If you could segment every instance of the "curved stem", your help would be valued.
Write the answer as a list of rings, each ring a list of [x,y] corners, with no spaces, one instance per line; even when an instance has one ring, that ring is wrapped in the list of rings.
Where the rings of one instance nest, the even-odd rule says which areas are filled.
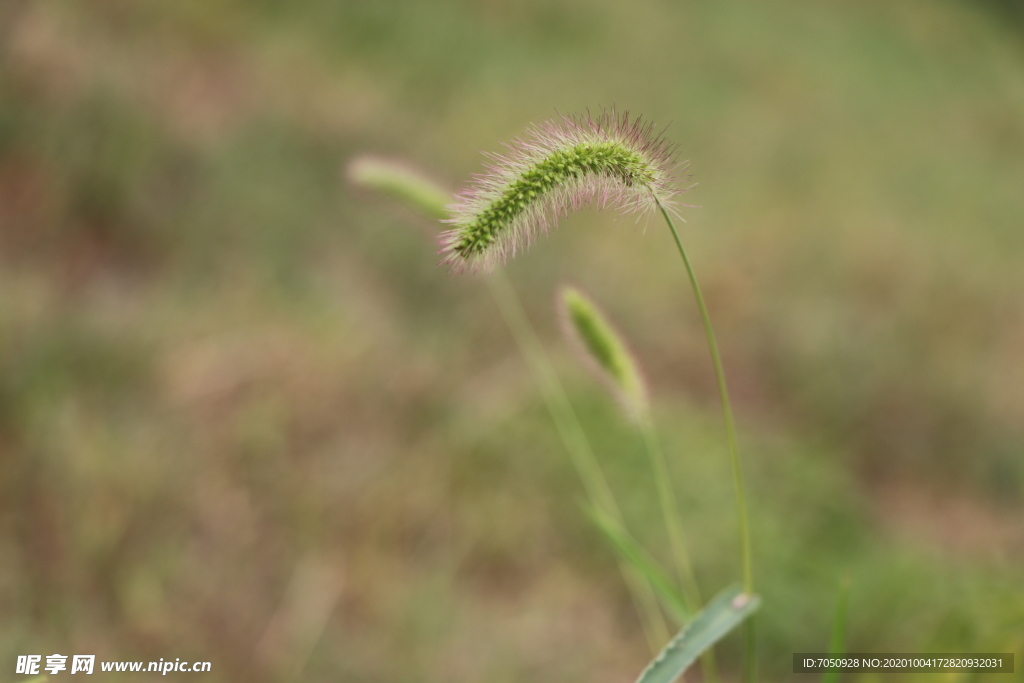
[[[662,204],[655,198],[659,208],[668,225],[686,269],[696,300],[709,347],[721,401],[733,474],[739,534],[744,592],[753,594],[753,582],[750,535],[746,501],[738,450],[734,418],[720,355],[707,308],[693,269],[671,216]],[[756,682],[756,630],[754,618],[749,618],[746,625],[744,680],[748,683]]]
[[[581,481],[590,503],[594,508],[604,512],[617,525],[624,528],[624,520],[613,493],[595,456],[585,432],[525,312],[518,296],[503,269],[498,268],[485,280],[503,318],[533,374],[553,421]],[[652,587],[647,580],[625,562],[619,561],[619,567],[639,613],[652,652],[658,652],[670,635]]]
[[[734,483],[740,542],[743,583],[744,592],[753,593],[753,581],[749,524],[746,501],[738,450],[734,418],[720,355],[706,305],[693,269],[671,216],[659,200],[658,206],[669,227],[686,269],[696,300],[709,347],[719,392],[724,419]]]

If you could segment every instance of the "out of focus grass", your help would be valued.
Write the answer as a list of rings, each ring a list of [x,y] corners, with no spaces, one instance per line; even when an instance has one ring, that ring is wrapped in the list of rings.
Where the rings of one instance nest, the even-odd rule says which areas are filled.
[[[791,652],[825,649],[838,584],[850,577],[848,650],[1024,651],[1024,299],[1024,34],[990,3],[942,2],[540,2],[133,2],[94,0],[75,3],[7,2],[0,14],[0,662],[24,653],[95,653],[101,659],[194,659],[214,662],[210,680],[416,681],[631,680],[646,660],[646,647],[609,552],[579,509],[580,491],[522,363],[479,283],[437,270],[432,225],[345,188],[340,169],[353,154],[369,151],[406,157],[453,185],[530,121],[612,102],[670,126],[697,180],[685,230],[712,309],[735,396],[752,487],[764,679],[787,679]],[[709,593],[738,576],[728,474],[699,322],[663,230],[584,211],[509,269],[557,359],[633,523],[662,546],[641,444],[560,345],[551,304],[557,284],[572,279],[593,292],[627,332],[651,378],[701,581]],[[720,659],[729,678],[738,643],[728,642]]]

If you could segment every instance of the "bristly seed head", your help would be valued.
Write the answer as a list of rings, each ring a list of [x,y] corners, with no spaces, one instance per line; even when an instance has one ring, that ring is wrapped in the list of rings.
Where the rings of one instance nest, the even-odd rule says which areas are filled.
[[[593,301],[576,288],[565,286],[560,291],[558,302],[566,334],[601,378],[610,386],[630,418],[642,424],[650,420],[647,386],[639,364],[620,335]]]
[[[348,181],[358,188],[373,190],[392,197],[409,206],[433,218],[442,219],[448,216],[446,208],[450,198],[450,193],[424,174],[403,162],[367,155],[362,155],[351,159],[345,170]]]
[[[457,270],[487,270],[497,263],[513,256],[539,232],[545,231],[562,216],[592,202],[600,208],[613,207],[625,211],[643,212],[656,209],[659,202],[668,207],[677,191],[673,185],[675,145],[654,133],[653,125],[610,110],[593,117],[589,115],[565,116],[531,128],[527,137],[509,142],[507,155],[492,155],[486,173],[474,177],[474,182],[457,196],[457,202],[449,207],[452,217],[446,221],[455,227],[441,234],[443,261]]]

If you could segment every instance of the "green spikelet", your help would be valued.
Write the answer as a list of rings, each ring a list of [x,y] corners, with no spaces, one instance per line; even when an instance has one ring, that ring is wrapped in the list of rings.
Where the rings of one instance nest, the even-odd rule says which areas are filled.
[[[593,301],[577,289],[568,286],[562,288],[559,298],[566,333],[611,387],[631,418],[646,423],[649,418],[649,407],[647,387],[638,364],[621,337]]]
[[[383,193],[433,218],[443,219],[449,216],[445,206],[452,200],[450,194],[430,179],[404,163],[371,156],[360,156],[351,160],[346,169],[347,178],[354,186]]]

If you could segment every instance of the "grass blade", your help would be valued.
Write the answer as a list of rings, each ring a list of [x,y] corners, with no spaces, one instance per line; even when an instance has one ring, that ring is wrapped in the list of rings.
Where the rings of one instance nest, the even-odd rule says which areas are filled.
[[[635,683],[673,683],[701,655],[753,613],[760,606],[760,597],[747,594],[738,586],[733,586],[720,593],[686,626],[679,633],[646,668]]]
[[[834,618],[833,628],[830,640],[829,649],[830,656],[837,657],[843,654],[844,650],[846,616],[849,590],[849,580],[844,580],[841,585]],[[839,668],[830,668],[822,678],[822,683],[837,683],[839,676]]]
[[[588,507],[585,511],[605,537],[625,561],[646,579],[664,606],[682,623],[688,622],[693,614],[685,598],[655,562],[621,525],[604,513],[592,507]]]

